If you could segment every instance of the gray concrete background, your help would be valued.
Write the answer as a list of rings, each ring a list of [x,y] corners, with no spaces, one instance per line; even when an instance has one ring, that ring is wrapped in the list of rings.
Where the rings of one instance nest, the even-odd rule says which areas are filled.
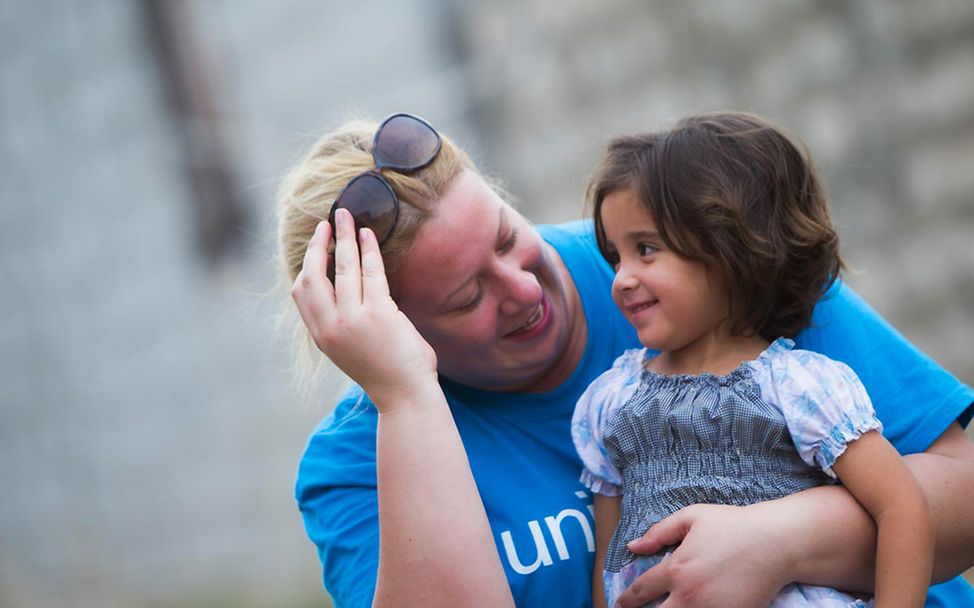
[[[240,232],[245,247],[210,265],[194,242],[195,216],[185,157],[144,27],[143,3],[120,0],[0,2],[0,488],[0,606],[302,606],[322,603],[317,562],[292,502],[293,474],[303,443],[341,381],[331,376],[310,404],[291,389],[287,341],[274,333],[273,319],[284,292],[274,292],[272,197],[285,167],[322,131],[355,114],[376,117],[399,109],[420,113],[468,148],[486,170],[504,178],[527,216],[542,223],[579,217],[584,183],[609,135],[658,127],[690,111],[745,108],[770,116],[802,136],[814,153],[829,187],[847,258],[857,270],[847,280],[908,337],[968,384],[974,379],[974,34],[974,5],[965,0],[825,2],[641,2],[405,0],[399,3],[318,1],[184,0],[194,35],[210,69],[207,83],[219,102],[238,195],[253,220]]]

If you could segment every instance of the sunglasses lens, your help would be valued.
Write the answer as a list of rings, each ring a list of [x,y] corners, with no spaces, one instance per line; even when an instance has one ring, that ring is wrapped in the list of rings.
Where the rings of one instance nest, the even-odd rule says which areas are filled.
[[[395,223],[397,212],[397,207],[395,194],[386,182],[375,174],[368,173],[359,176],[351,181],[336,201],[329,219],[333,222],[334,210],[340,207],[347,209],[353,216],[357,228],[364,227],[371,228],[380,244],[385,240]]]
[[[419,169],[430,163],[439,151],[440,145],[439,135],[426,123],[412,116],[406,115],[396,115],[389,119],[382,125],[375,138],[373,149],[373,155],[378,166],[393,169],[407,171]]]

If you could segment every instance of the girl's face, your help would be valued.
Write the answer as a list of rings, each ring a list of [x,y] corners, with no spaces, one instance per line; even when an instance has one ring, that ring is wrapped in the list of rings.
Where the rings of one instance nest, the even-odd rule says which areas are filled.
[[[688,353],[703,346],[728,317],[728,293],[718,278],[703,263],[685,258],[667,249],[658,233],[655,222],[643,203],[629,189],[611,193],[603,199],[600,215],[609,251],[616,260],[614,267],[616,274],[612,289],[614,301],[637,332],[643,346],[662,351]]]
[[[576,289],[559,257],[524,218],[506,203],[475,173],[467,170],[459,175],[438,203],[435,214],[422,226],[400,269],[391,279],[397,303],[436,352],[439,371],[448,378],[465,385],[491,390],[542,390],[555,387],[572,373],[586,346],[584,317]]]

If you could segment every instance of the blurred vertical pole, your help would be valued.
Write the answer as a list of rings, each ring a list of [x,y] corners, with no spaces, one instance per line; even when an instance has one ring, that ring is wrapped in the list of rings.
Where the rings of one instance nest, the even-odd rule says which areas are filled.
[[[229,158],[220,107],[213,85],[215,81],[212,61],[198,35],[187,0],[143,0],[142,5],[148,37],[159,67],[161,81],[168,94],[168,101],[186,161],[187,178],[192,192],[197,226],[197,243],[208,265],[213,267],[228,254],[241,248],[247,215]]]

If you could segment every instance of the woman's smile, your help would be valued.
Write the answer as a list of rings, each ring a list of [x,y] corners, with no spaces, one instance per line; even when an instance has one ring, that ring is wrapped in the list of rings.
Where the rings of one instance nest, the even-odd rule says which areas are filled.
[[[504,336],[506,338],[510,338],[520,340],[531,340],[541,335],[549,327],[552,315],[551,312],[551,304],[550,300],[546,294],[542,294],[542,299],[529,318],[522,326]]]

